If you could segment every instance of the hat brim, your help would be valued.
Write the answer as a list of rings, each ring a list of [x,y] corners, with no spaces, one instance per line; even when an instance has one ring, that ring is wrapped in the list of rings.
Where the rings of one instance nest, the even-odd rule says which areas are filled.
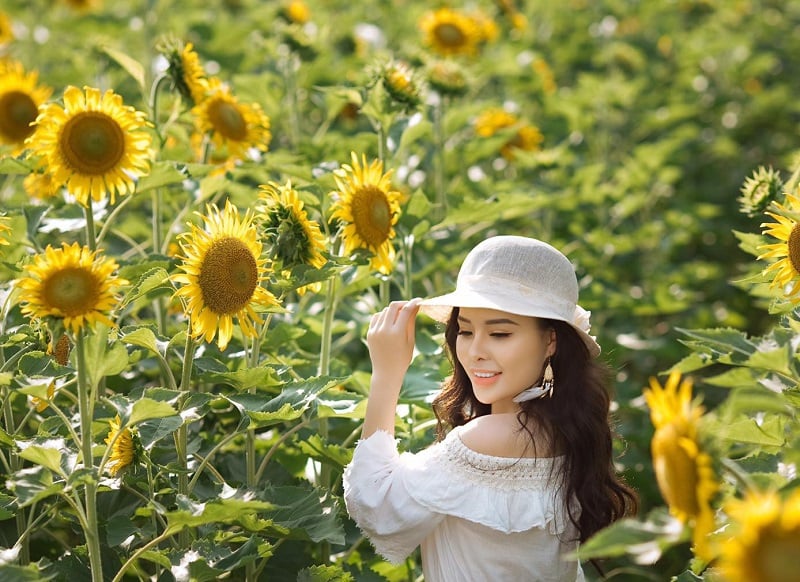
[[[420,304],[420,311],[435,320],[445,324],[449,320],[453,307],[466,308],[480,308],[493,309],[517,315],[550,319],[562,321],[568,324],[576,331],[583,341],[592,357],[597,357],[601,352],[601,348],[595,338],[563,317],[545,304],[537,304],[533,301],[527,301],[524,305],[512,304],[506,296],[495,296],[468,290],[457,290],[451,293],[423,300]]]

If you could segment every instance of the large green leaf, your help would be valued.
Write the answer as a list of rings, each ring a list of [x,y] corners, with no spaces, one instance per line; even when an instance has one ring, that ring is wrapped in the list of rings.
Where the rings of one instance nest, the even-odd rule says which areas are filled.
[[[245,393],[225,396],[245,416],[249,418],[252,426],[260,428],[297,419],[309,408],[319,394],[340,383],[342,378],[317,377],[284,385],[279,396],[271,397],[261,394],[249,394]]]
[[[641,521],[631,518],[626,518],[616,522],[596,534],[580,546],[579,555],[581,560],[629,555],[639,564],[654,564],[668,548],[688,540],[689,534],[688,528],[683,527],[679,521],[673,517],[663,508],[652,510],[647,516],[645,520]]]

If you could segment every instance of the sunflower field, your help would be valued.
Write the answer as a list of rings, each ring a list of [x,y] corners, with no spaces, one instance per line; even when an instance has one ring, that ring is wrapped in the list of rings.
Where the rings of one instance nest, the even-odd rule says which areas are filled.
[[[579,551],[588,579],[797,582],[800,541],[800,150],[800,2],[789,0],[480,0],[437,2],[402,0],[207,0],[5,0],[0,9],[0,579],[4,581],[421,581],[419,555],[398,566],[382,561],[343,510],[341,476],[360,434],[371,369],[364,339],[370,315],[390,301],[451,291],[463,256],[479,241],[496,234],[532,235],[559,247],[576,265],[585,306],[615,380],[613,414],[619,471],[640,495],[640,511],[593,536]],[[438,324],[420,317],[415,357],[398,406],[397,435],[402,449],[417,450],[433,442],[436,422],[428,405],[449,371]]]

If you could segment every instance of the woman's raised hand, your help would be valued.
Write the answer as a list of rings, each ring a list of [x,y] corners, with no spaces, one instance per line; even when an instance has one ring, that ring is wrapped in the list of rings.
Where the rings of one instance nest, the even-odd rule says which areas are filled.
[[[392,383],[401,382],[412,360],[415,341],[415,319],[419,309],[421,299],[415,298],[409,301],[395,301],[381,311],[372,316],[367,335],[367,343],[372,364],[373,375],[379,375],[385,381]]]

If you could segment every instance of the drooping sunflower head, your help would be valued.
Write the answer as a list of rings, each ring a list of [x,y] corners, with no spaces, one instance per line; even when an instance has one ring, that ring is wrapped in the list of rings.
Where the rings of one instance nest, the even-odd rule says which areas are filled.
[[[393,60],[384,65],[380,73],[382,83],[389,96],[403,108],[412,109],[420,105],[425,91],[424,81],[415,69],[405,62]]]
[[[116,477],[120,472],[134,462],[136,454],[136,444],[131,430],[127,427],[123,428],[119,414],[113,419],[109,421],[109,432],[104,442],[111,447],[111,451],[108,457],[107,468],[112,477]]]
[[[14,35],[11,20],[7,13],[0,11],[0,46],[10,43],[14,40]]]
[[[777,492],[748,492],[743,499],[730,501],[724,508],[731,521],[731,530],[722,545],[719,566],[726,582],[800,582],[800,573],[797,568],[797,554],[800,547],[800,489],[796,489],[783,500]]]
[[[489,137],[493,136],[503,129],[513,126],[519,122],[518,118],[511,113],[501,108],[489,108],[481,113],[475,120],[474,124],[477,135],[481,137]]]
[[[324,266],[326,260],[322,253],[326,250],[325,238],[320,229],[319,223],[309,219],[299,194],[293,187],[290,180],[284,186],[273,182],[260,186],[259,196],[262,204],[260,216],[266,235],[266,242],[271,248],[272,259],[287,269],[299,265],[306,265],[318,268]]]
[[[184,100],[192,106],[199,102],[203,99],[208,88],[208,81],[199,56],[195,50],[192,43],[184,43],[177,39],[168,37],[161,40],[158,45],[158,49],[164,56],[168,62],[167,72],[175,88]]]
[[[764,275],[773,277],[770,287],[782,289],[784,297],[794,303],[800,303],[800,220],[797,216],[800,212],[800,199],[790,193],[786,197],[786,206],[775,202],[772,204],[777,211],[765,213],[778,221],[773,223],[762,223],[763,234],[778,239],[779,242],[763,245],[759,248],[765,251],[756,259],[778,259],[763,270]]]
[[[52,93],[52,89],[38,84],[38,73],[34,71],[26,72],[21,64],[13,61],[0,62],[0,143],[9,144],[13,147],[12,156],[21,153],[24,148],[24,142],[34,131],[32,124],[36,119],[39,111],[39,107],[47,101]]]
[[[433,89],[442,95],[446,96],[455,97],[463,95],[467,92],[469,85],[467,76],[463,68],[457,62],[450,60],[437,60],[428,66],[427,76],[428,81]]]
[[[784,185],[779,171],[775,170],[771,167],[767,168],[760,166],[751,176],[746,179],[741,188],[741,197],[738,199],[742,212],[752,217],[765,211],[771,203],[777,199],[783,190]]]
[[[185,309],[190,321],[192,335],[211,343],[216,335],[218,347],[222,350],[226,348],[233,334],[233,322],[235,317],[246,337],[256,337],[255,325],[263,322],[256,309],[277,306],[279,301],[261,284],[268,278],[267,260],[262,254],[262,245],[249,210],[241,218],[237,208],[227,201],[223,211],[212,205],[207,207],[206,215],[201,215],[205,228],[190,223],[190,231],[179,236],[181,251],[181,273],[173,276],[173,280],[182,285],[175,294],[185,300]]]
[[[113,205],[116,196],[131,193],[135,190],[135,179],[147,173],[150,166],[152,137],[147,129],[148,123],[143,113],[123,104],[122,98],[111,90],[102,93],[97,89],[85,86],[83,90],[70,86],[64,91],[64,105],[53,103],[42,106],[35,123],[35,130],[25,143],[31,148],[30,154],[39,157],[40,166],[46,168],[56,183],[66,186],[81,205],[88,206],[90,198],[98,202],[108,196]]]
[[[64,242],[61,248],[48,247],[41,253],[34,256],[32,262],[28,264],[16,285],[22,290],[22,313],[35,319],[56,318],[62,320],[64,327],[76,334],[85,326],[101,323],[114,327],[109,315],[117,304],[117,291],[128,282],[116,276],[117,263],[112,259],[102,257],[96,252],[75,242],[70,247]]]
[[[466,14],[447,8],[441,8],[434,11],[426,12],[419,21],[419,26],[424,36],[424,43],[443,56],[463,55],[475,55],[483,38],[483,31],[476,21]]]
[[[540,130],[535,126],[523,122],[515,115],[500,108],[490,108],[479,115],[475,121],[475,130],[477,135],[481,137],[491,137],[515,127],[516,130],[501,148],[500,153],[507,159],[511,161],[515,158],[515,150],[534,151],[539,149],[544,138]]]
[[[253,148],[262,151],[267,151],[271,138],[269,118],[257,103],[241,104],[232,93],[229,87],[216,78],[210,78],[207,96],[192,109],[197,131],[200,135],[209,134],[216,148],[227,150],[228,157],[244,159],[249,149]]]
[[[360,161],[355,153],[351,153],[351,165],[346,164],[334,172],[334,176],[338,190],[331,193],[333,200],[331,208],[331,218],[340,220],[345,255],[349,255],[360,248],[372,253],[371,266],[384,275],[390,273],[393,267],[395,252],[392,241],[395,236],[394,226],[399,219],[401,194],[391,188],[391,171],[383,173],[383,163],[378,159],[368,165],[364,155]]]
[[[711,503],[718,489],[718,484],[710,455],[706,452],[699,438],[698,428],[704,411],[702,407],[692,402],[692,384],[690,379],[681,379],[680,373],[672,372],[663,388],[655,378],[650,378],[650,388],[644,391],[644,397],[650,409],[651,419],[655,430],[651,445],[654,470],[659,488],[672,514],[684,523],[692,525],[694,529],[693,538],[695,554],[709,560],[710,552],[707,536],[714,530],[714,515]]]

